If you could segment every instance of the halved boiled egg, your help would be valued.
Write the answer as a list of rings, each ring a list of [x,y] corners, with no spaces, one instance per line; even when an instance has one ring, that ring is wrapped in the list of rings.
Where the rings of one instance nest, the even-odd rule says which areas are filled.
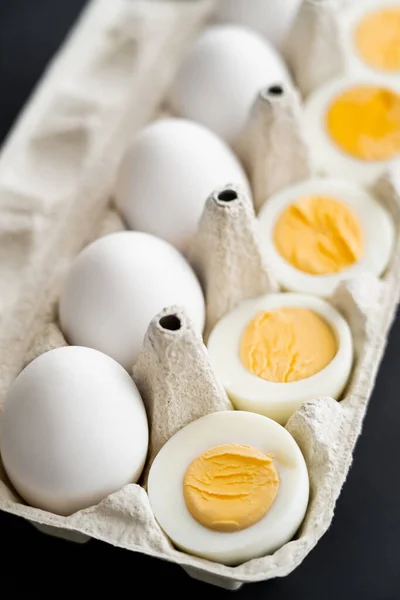
[[[238,411],[223,411],[210,414],[192,422],[176,433],[160,450],[151,467],[148,480],[148,495],[156,520],[177,547],[188,553],[229,565],[237,565],[253,558],[272,553],[293,538],[304,517],[309,499],[309,482],[307,469],[302,453],[291,434],[277,423],[261,415]]]
[[[378,74],[390,81],[399,83],[400,73],[400,0],[364,0],[360,2],[351,2],[343,11],[341,21],[342,36],[347,63],[348,71],[359,75]]]
[[[210,334],[207,345],[212,366],[236,409],[259,413],[285,424],[289,418],[305,401],[321,397],[339,398],[349,378],[353,360],[353,343],[350,329],[346,321],[332,305],[317,297],[293,293],[269,294],[245,301],[219,321]]]
[[[390,84],[378,77],[344,77],[332,80],[314,91],[305,102],[304,111],[304,127],[307,132],[312,161],[317,172],[352,180],[367,185],[374,183],[379,176],[383,174],[389,161],[400,154],[400,79],[398,85]]]
[[[395,227],[390,215],[374,197],[355,183],[337,179],[322,178],[304,181],[287,188],[270,197],[264,205],[259,215],[260,239],[266,258],[275,278],[285,290],[314,294],[324,297],[330,296],[340,281],[367,270],[379,277],[386,268],[392,253],[395,236]]]

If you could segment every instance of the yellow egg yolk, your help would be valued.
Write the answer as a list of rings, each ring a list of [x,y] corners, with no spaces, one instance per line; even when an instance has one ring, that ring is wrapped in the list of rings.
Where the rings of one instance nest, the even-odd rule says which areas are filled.
[[[400,95],[388,89],[367,85],[360,85],[348,89],[340,94],[331,102],[326,114],[326,124],[329,135],[341,150],[357,159],[365,161],[374,161],[389,160],[400,152]]]
[[[228,444],[215,447],[203,453],[192,462],[184,477],[183,489],[186,506],[193,517],[204,526],[215,531],[230,532],[242,530],[256,523],[263,518],[272,505],[278,492],[279,484],[279,476],[271,457],[256,449],[249,446],[233,444]]]
[[[339,272],[356,262],[361,258],[363,251],[363,233],[357,217],[350,208],[343,203],[333,198],[322,196],[311,195],[299,199],[284,210],[278,219],[274,229],[274,243],[280,255],[293,266],[304,272],[315,275],[324,275]]]
[[[396,71],[400,70],[400,7],[391,7],[375,11],[366,15],[359,23],[355,30],[354,35],[355,44],[362,59],[372,67],[385,71]]]
[[[248,371],[267,381],[283,383],[299,381],[317,373],[327,366],[335,356],[337,351],[337,344],[335,336],[328,324],[318,315],[310,309],[295,307],[283,307],[275,310],[258,313],[247,325],[242,335],[240,347],[240,355],[242,363]]]

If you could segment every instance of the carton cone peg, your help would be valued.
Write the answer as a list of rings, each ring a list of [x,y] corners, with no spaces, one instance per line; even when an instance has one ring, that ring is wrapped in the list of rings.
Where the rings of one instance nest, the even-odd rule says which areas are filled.
[[[339,14],[343,7],[343,0],[303,0],[300,10],[290,35],[286,52],[286,58],[293,73],[296,84],[304,98],[315,89],[334,77],[342,75],[345,71],[345,58],[339,26]]]
[[[241,142],[241,152],[245,166],[249,174],[254,196],[255,210],[259,212],[266,200],[273,194],[284,188],[311,176],[311,166],[310,155],[303,130],[300,98],[296,89],[289,85],[275,84],[260,91],[253,105]]]
[[[232,410],[232,405],[224,390],[217,380],[210,364],[206,347],[183,308],[176,306],[171,306],[163,310],[150,322],[138,360],[133,369],[133,378],[141,394],[146,407],[150,428],[149,456],[147,463],[147,471],[159,450],[176,432],[189,423],[207,414],[223,410]]]
[[[271,278],[260,247],[258,225],[251,200],[239,186],[228,185],[213,192],[207,199],[197,232],[192,241],[189,258],[199,276],[205,290],[206,302],[206,320],[205,337],[206,341],[212,328],[223,316],[232,310],[243,300],[276,291],[277,287]]]

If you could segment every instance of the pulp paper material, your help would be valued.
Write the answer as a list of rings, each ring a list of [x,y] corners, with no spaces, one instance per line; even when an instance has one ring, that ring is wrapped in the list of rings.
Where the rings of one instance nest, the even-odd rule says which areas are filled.
[[[311,166],[310,155],[306,140],[306,133],[303,129],[300,100],[297,90],[288,85],[283,86],[274,86],[261,91],[255,101],[250,114],[247,125],[240,141],[239,152],[245,157],[247,169],[249,173],[254,197],[254,205],[258,213],[264,204],[270,196],[284,188],[296,183],[311,176]]]
[[[150,424],[150,438],[146,472],[160,449],[176,432],[193,421],[212,412],[234,409],[225,392],[217,380],[209,363],[207,349],[184,310],[179,307],[167,307],[153,319],[149,326],[139,358],[133,369],[133,377],[145,404]],[[170,318],[178,321],[179,329],[167,329]]]
[[[56,348],[66,346],[68,345],[57,324],[53,322],[49,323],[44,323],[42,329],[34,339],[25,356],[23,367],[27,366],[30,362],[45,352],[49,351]]]
[[[258,235],[258,225],[251,200],[242,189],[235,185],[230,185],[214,191],[207,200],[199,225],[197,233],[192,241],[189,257],[204,286],[206,300],[206,317],[205,340],[214,326],[223,316],[232,310],[243,300],[277,291],[277,287],[270,275],[261,251]]]
[[[22,116],[1,155],[0,164],[0,395],[1,401],[22,366],[42,352],[65,343],[57,324],[56,302],[67,270],[77,252],[96,236],[123,227],[122,221],[107,207],[119,158],[134,132],[151,118],[167,89],[180,57],[208,14],[209,4],[200,0],[190,2],[109,0],[93,1]],[[340,490],[345,481],[400,294],[400,246],[398,242],[389,271],[381,281],[367,274],[341,285],[331,299],[349,321],[356,344],[357,357],[353,375],[341,403],[324,397],[305,403],[291,418],[286,426],[300,446],[308,466],[311,490],[308,512],[297,537],[271,556],[255,559],[237,567],[228,567],[184,554],[173,547],[154,519],[145,489],[135,484],[128,485],[95,506],[64,518],[26,505],[15,494],[0,464],[0,509],[49,527],[85,534],[114,545],[181,564],[192,576],[234,589],[242,582],[258,581],[288,574],[300,564],[329,526]],[[161,399],[156,380],[150,383],[149,372],[155,365],[154,351],[165,353],[165,361],[157,363],[157,377],[180,368],[179,387],[170,390],[172,401],[179,403],[185,396],[189,412],[171,411],[167,423],[154,438],[155,449],[172,433],[196,415],[190,408],[199,389],[190,360],[185,362],[182,344],[177,363],[153,325],[148,335],[143,358],[134,376],[154,403],[153,420],[160,419]],[[225,396],[213,379],[202,346],[187,338],[187,347],[203,370],[211,404],[204,411],[230,407]],[[379,187],[379,199],[388,207],[399,225],[399,197],[395,178],[389,174]],[[227,256],[234,251],[236,229],[219,239]],[[203,234],[212,241],[215,234],[211,228]],[[237,280],[239,294],[242,280]]]
[[[115,209],[109,208],[104,215],[104,217],[100,225],[96,230],[93,239],[94,240],[105,235],[125,230],[126,228],[123,221],[122,217],[117,213]]]
[[[1,218],[0,245],[3,259],[0,263],[0,305],[1,311],[0,334],[0,394],[5,392],[20,369],[32,338],[40,332],[43,315],[57,296],[57,288],[62,282],[62,271],[100,225],[122,154],[137,130],[149,121],[164,97],[176,71],[181,56],[209,13],[210,5],[207,0],[198,0],[188,3],[165,1],[95,0],[89,4],[80,21],[70,35],[64,48],[50,66],[45,78],[20,118],[0,156],[0,204]]]
[[[289,64],[293,72],[295,81],[303,96],[306,96],[316,88],[336,76],[343,74],[345,67],[344,52],[339,30],[338,16],[348,0],[303,0],[298,16],[295,22],[287,43],[286,56]]]
[[[400,159],[396,158],[390,162],[385,173],[378,179],[372,187],[371,191],[380,201],[392,215],[395,221],[397,228],[400,229],[400,206],[398,200],[398,196],[400,188]]]

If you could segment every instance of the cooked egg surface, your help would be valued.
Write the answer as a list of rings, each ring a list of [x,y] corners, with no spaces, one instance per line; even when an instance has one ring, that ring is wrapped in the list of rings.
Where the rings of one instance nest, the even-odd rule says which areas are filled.
[[[375,86],[365,85],[360,85],[351,88],[337,96],[331,103],[327,111],[326,120],[328,132],[334,142],[347,154],[364,161],[377,160],[389,160],[400,152],[400,95],[390,90]]]
[[[222,23],[231,23],[246,26],[258,32],[267,38],[279,49],[283,49],[288,38],[289,33],[297,15],[302,0],[279,0],[279,2],[260,0],[252,0],[250,7],[248,0],[219,0],[216,9],[216,19]]]
[[[211,449],[203,453],[192,462],[185,475],[183,492],[187,508],[193,517],[206,527],[218,531],[236,531],[244,529],[259,521],[268,511],[275,499],[278,491],[279,477],[275,466],[271,458],[255,448],[236,444],[226,444]]]
[[[345,54],[347,58],[348,68],[352,74],[378,74],[390,81],[397,82],[400,74],[400,0],[365,0],[361,2],[351,2],[343,12],[341,23]]]
[[[274,230],[274,242],[280,254],[289,262],[302,271],[316,275],[337,272],[357,261],[361,257],[363,250],[363,232],[356,216],[350,208],[336,199],[326,196],[311,195],[304,196],[286,208],[279,217]]]
[[[174,110],[182,116],[205,125],[230,143],[234,142],[245,126],[251,107],[261,89],[270,85],[289,82],[290,77],[283,60],[269,43],[258,34],[246,28],[232,25],[208,27],[193,44],[187,55],[172,87],[170,99]]]
[[[364,271],[369,271],[380,277],[385,270],[392,255],[395,236],[394,222],[389,214],[373,196],[353,182],[329,178],[323,178],[304,181],[287,188],[270,197],[264,205],[259,215],[259,229],[262,248],[273,275],[285,290],[314,294],[328,298],[341,281]]]
[[[145,409],[135,384],[126,371],[111,358],[95,350],[82,347],[64,347],[46,352],[30,363],[17,377],[7,395],[0,421],[0,451],[5,470],[18,493],[30,505],[58,514],[67,515],[96,504],[125,485],[138,480],[145,462],[148,444],[148,427]]]
[[[400,70],[400,7],[393,8],[388,7],[379,10],[374,13],[366,15],[360,22],[355,31],[355,42],[361,56],[367,64],[386,71],[395,71]]]
[[[229,396],[236,409],[250,411],[267,416],[283,424],[305,401],[325,396],[339,399],[351,372],[353,357],[353,342],[348,324],[332,305],[317,297],[293,293],[281,293],[268,295],[243,302],[219,321],[210,334],[207,345],[211,362],[219,379]]]
[[[248,371],[268,381],[284,383],[302,380],[319,372],[329,364],[335,356],[337,351],[337,343],[333,331],[323,319],[311,310],[297,307],[284,307],[270,311],[260,311],[249,323],[243,333],[240,346],[240,355],[242,363]]]
[[[197,227],[206,200],[213,190],[229,183],[241,185],[250,194],[250,189],[246,176],[239,162],[228,146],[212,132],[200,125],[184,119],[171,119],[159,119],[143,129],[138,135],[122,161],[116,181],[115,194],[117,206],[130,228],[146,232],[164,239],[184,252]]]
[[[307,468],[301,452],[292,436],[282,427],[268,418],[253,413],[237,411],[223,411],[210,414],[192,422],[177,433],[164,445],[151,466],[148,482],[148,495],[156,519],[175,545],[183,551],[229,565],[237,565],[253,558],[272,553],[293,538],[304,517],[308,502],[309,488]]]
[[[148,325],[152,318],[166,306],[177,304],[185,307],[199,333],[203,331],[205,315],[204,297],[199,283],[189,264],[177,250],[165,241],[145,233],[124,231],[108,235],[98,239],[83,250],[71,268],[63,289],[59,308],[61,327],[69,343],[93,348],[103,352],[116,360],[130,372],[138,357]]]
[[[333,80],[313,92],[305,102],[304,113],[304,125],[308,135],[309,145],[314,166],[318,172],[343,178],[365,185],[371,184],[384,172],[388,162],[400,153],[400,82],[395,86],[387,83],[378,78],[365,78],[348,77]]]

